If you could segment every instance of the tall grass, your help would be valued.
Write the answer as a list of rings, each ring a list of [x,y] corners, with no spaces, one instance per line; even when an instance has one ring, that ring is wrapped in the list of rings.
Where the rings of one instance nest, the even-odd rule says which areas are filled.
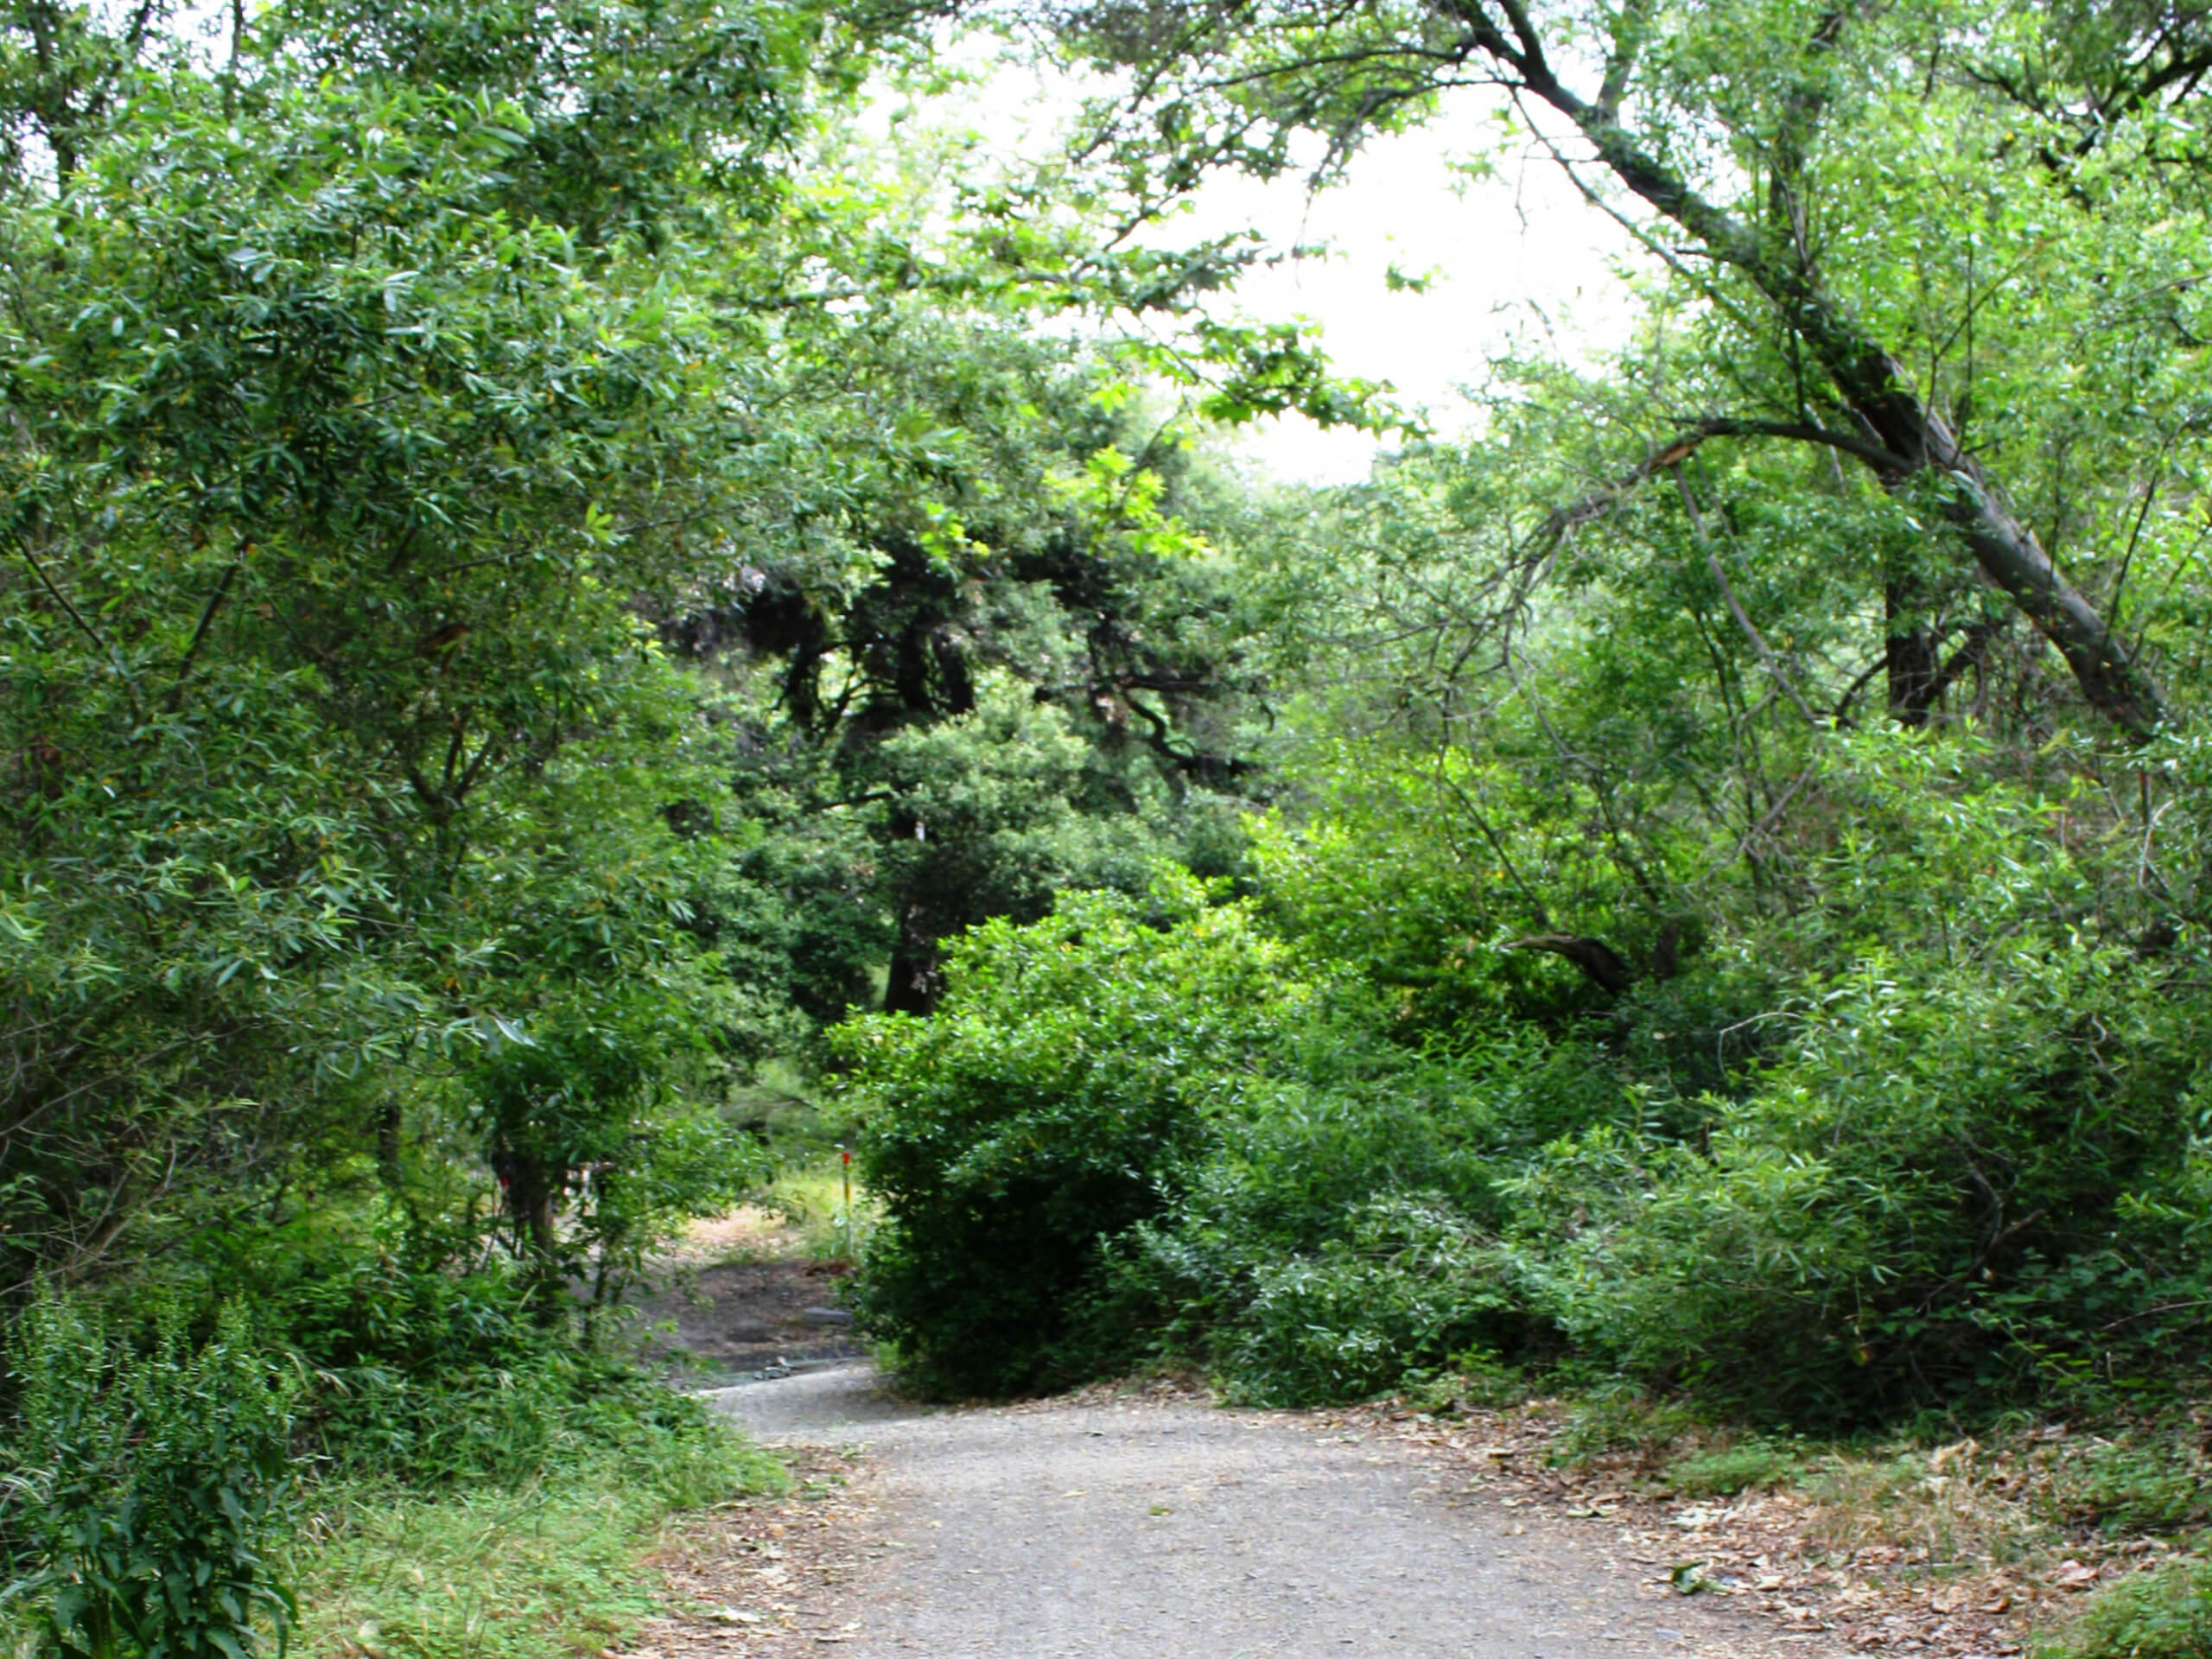
[[[769,1188],[766,1204],[783,1215],[798,1243],[798,1252],[812,1260],[856,1260],[864,1253],[879,1219],[878,1207],[860,1186],[855,1171],[851,1186],[851,1211],[847,1210],[845,1172],[835,1150],[803,1163],[792,1162],[779,1173]]]
[[[734,1431],[702,1415],[677,1432],[659,1433],[551,1465],[517,1486],[432,1491],[362,1482],[336,1484],[315,1492],[312,1515],[293,1545],[291,1567],[300,1596],[302,1650],[312,1656],[364,1653],[378,1659],[553,1659],[599,1652],[624,1638],[654,1611],[660,1580],[644,1563],[674,1515],[752,1494],[782,1491],[789,1482],[780,1465]]]

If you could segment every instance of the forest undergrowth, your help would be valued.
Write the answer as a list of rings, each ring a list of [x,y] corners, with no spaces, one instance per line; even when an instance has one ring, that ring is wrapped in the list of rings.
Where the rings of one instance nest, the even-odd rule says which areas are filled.
[[[1327,1417],[1342,1430],[1404,1441],[1452,1471],[1465,1490],[1511,1507],[1537,1503],[1588,1529],[1660,1591],[1735,1601],[1794,1634],[1827,1633],[1859,1650],[1941,1654],[2195,1654],[2212,1490],[2202,1408],[2146,1418],[2107,1409],[2083,1424],[2017,1415],[1950,1440],[1944,1424],[1839,1440],[1766,1435],[1621,1391],[1513,1400],[1497,1377],[1438,1376],[1402,1394]]]
[[[85,1302],[54,1299],[35,1306],[13,1335],[7,1358],[19,1401],[0,1527],[14,1571],[0,1630],[10,1652],[238,1652],[275,1637],[308,1654],[552,1659],[606,1649],[662,1609],[658,1580],[648,1563],[676,1516],[786,1489],[785,1467],[701,1406],[615,1354],[595,1355],[570,1332],[540,1324],[504,1274],[416,1281],[392,1274],[353,1292],[386,1303],[374,1321],[325,1305],[282,1327],[266,1307],[257,1325],[229,1303],[211,1338],[194,1345],[168,1313],[148,1337]],[[365,1349],[352,1334],[366,1323],[385,1340]]]

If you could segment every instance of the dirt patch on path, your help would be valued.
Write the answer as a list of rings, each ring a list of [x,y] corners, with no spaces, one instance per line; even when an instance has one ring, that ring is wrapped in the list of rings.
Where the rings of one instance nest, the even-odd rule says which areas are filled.
[[[1661,1656],[1831,1657],[1838,1650],[1825,1634],[1778,1632],[1717,1599],[1654,1589],[1612,1539],[1548,1514],[1513,1508],[1391,1437],[1351,1431],[1308,1414],[1222,1411],[1185,1398],[1096,1395],[1007,1409],[929,1411],[886,1399],[861,1366],[721,1391],[715,1402],[767,1440],[798,1448],[868,1448],[848,1513],[826,1529],[835,1573],[816,1573],[819,1600],[787,1599],[792,1624],[733,1628],[716,1652],[834,1642],[860,1659],[927,1653],[938,1659],[1141,1659],[1186,1655],[1249,1659],[1382,1652],[1427,1659],[1657,1659]]]
[[[2044,1529],[2044,1535],[2015,1535],[2008,1550],[1996,1548],[1995,1527],[2021,1522],[1991,1503],[1993,1482],[2007,1471],[2024,1483],[2017,1459],[1977,1471],[1978,1443],[1970,1440],[1923,1454],[1904,1500],[1854,1504],[1841,1478],[1823,1477],[1827,1492],[1782,1483],[1704,1497],[1671,1491],[1650,1452],[1624,1448],[1564,1461],[1555,1456],[1572,1415],[1565,1402],[1536,1400],[1516,1408],[1433,1414],[1390,1402],[1318,1414],[1319,1421],[1403,1445],[1503,1506],[1557,1516],[1615,1540],[1618,1554],[1655,1586],[1733,1602],[1792,1634],[1826,1635],[1857,1651],[1919,1655],[1924,1659],[2009,1659],[2025,1651],[2036,1630],[2057,1625],[2078,1610],[2082,1593],[2171,1559],[2162,1541]],[[2047,1443],[2065,1434],[2061,1424],[2033,1436]]]
[[[839,1285],[849,1268],[840,1262],[783,1257],[696,1265],[680,1262],[659,1268],[651,1287],[632,1292],[627,1304],[654,1329],[646,1353],[664,1363],[679,1362],[696,1383],[779,1374],[861,1356],[867,1350],[852,1337],[849,1317],[838,1305]]]

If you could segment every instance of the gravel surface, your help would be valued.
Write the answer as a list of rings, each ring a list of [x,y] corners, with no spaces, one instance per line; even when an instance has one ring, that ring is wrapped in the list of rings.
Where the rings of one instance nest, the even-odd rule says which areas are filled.
[[[1226,1659],[1375,1653],[1471,1659],[1580,1659],[1580,1656],[1796,1655],[1827,1659],[1840,1650],[1824,1636],[1781,1636],[1708,1598],[1666,1595],[1643,1582],[1649,1570],[1610,1556],[1604,1527],[1509,1507],[1389,1437],[1337,1430],[1301,1414],[1220,1411],[1188,1399],[1097,1395],[1008,1408],[938,1410],[888,1398],[863,1364],[726,1389],[710,1397],[764,1440],[800,1446],[864,1448],[870,1470],[865,1562],[837,1579],[834,1602],[785,1641],[838,1642],[858,1659],[926,1653],[937,1659],[1162,1659],[1163,1655]]]

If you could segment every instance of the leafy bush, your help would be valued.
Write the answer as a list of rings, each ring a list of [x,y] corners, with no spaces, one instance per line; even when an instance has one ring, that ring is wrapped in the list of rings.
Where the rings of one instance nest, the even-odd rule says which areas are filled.
[[[1397,1385],[1411,1370],[1436,1366],[1488,1338],[1516,1311],[1513,1296],[1493,1278],[1493,1255],[1486,1237],[1452,1209],[1416,1197],[1391,1196],[1370,1200],[1353,1211],[1347,1236],[1332,1241],[1317,1255],[1295,1257],[1260,1270],[1250,1300],[1231,1326],[1218,1362],[1235,1394],[1259,1403],[1304,1405],[1370,1396]]]
[[[1789,1421],[1851,1421],[1934,1401],[1992,1401],[2033,1386],[2090,1332],[2113,1330],[2106,1351],[2127,1352],[2131,1315],[2156,1302],[2189,1300],[2196,1268],[2145,1225],[2124,1230],[2129,1193],[2169,1192],[2185,1128],[2189,1040],[2148,986],[2133,986],[2096,955],[2021,953],[2001,980],[1877,963],[1801,1008],[1797,1040],[1749,1101],[1718,1103],[1718,1122],[1702,1147],[1602,1127],[1552,1147],[1513,1192],[1524,1208],[1515,1237],[1522,1271],[1548,1312],[1590,1348],[1660,1383],[1690,1382],[1718,1397]],[[2094,1024],[2107,1031],[2110,1076],[2098,1077],[2075,1034]]]
[[[213,1339],[194,1351],[170,1319],[145,1352],[133,1351],[84,1306],[48,1295],[32,1304],[11,1339],[7,1360],[18,1399],[4,1519],[7,1542],[20,1574],[8,1595],[29,1599],[44,1637],[59,1653],[95,1659],[139,1654],[149,1659],[245,1659],[270,1635],[283,1637],[296,1616],[290,1592],[273,1578],[264,1554],[278,1528],[292,1470],[286,1452],[297,1386],[292,1374],[255,1351],[241,1312],[226,1308]]]
[[[336,1246],[255,1274],[259,1339],[295,1357],[314,1383],[301,1404],[300,1435],[323,1469],[342,1478],[397,1480],[431,1488],[467,1482],[518,1486],[556,1462],[656,1421],[676,1395],[641,1377],[613,1342],[593,1339],[587,1306],[570,1302],[550,1324],[528,1267],[493,1263],[470,1274],[413,1267],[389,1252]]]
[[[886,1103],[870,1169],[893,1225],[863,1281],[870,1316],[933,1386],[993,1392],[1077,1376],[1151,1352],[1206,1363],[1246,1398],[1307,1401],[1382,1389],[1473,1343],[1517,1363],[1559,1357],[1662,1394],[1687,1389],[1774,1427],[1816,1428],[2153,1384],[2160,1364],[2205,1357],[2212,1259],[2212,1114],[2201,1065],[2202,963],[2192,933],[2133,935],[2142,902],[2100,846],[2062,832],[2047,792],[1992,775],[1968,744],[1942,746],[1840,738],[1813,757],[1827,821],[1804,855],[1789,899],[1628,985],[1604,1008],[1495,962],[1511,944],[1421,931],[1396,955],[1405,892],[1442,894],[1484,861],[1396,807],[1369,816],[1417,865],[1394,887],[1372,846],[1343,830],[1263,844],[1271,908],[1172,906],[1149,919],[1129,900],[1074,898],[1039,927],[983,929],[951,960],[952,997],[935,1026],[862,1021],[844,1037],[863,1085]],[[1418,971],[1430,947],[1455,957],[1449,982]]]
[[[1373,1393],[1455,1357],[1471,1344],[1520,1362],[1556,1352],[1554,1332],[1531,1311],[1498,1237],[1515,1213],[1505,1187],[1535,1149],[1560,1128],[1602,1111],[1633,1122],[1638,1103],[1592,1067],[1580,1044],[1509,1026],[1484,1043],[1415,1053],[1387,1037],[1390,1014],[1354,985],[1333,983],[1327,1013],[1287,1034],[1274,1051],[1270,1085],[1244,1090],[1217,1124],[1214,1146],[1166,1213],[1135,1229],[1114,1255],[1110,1292],[1126,1323],[1148,1313],[1160,1346],[1212,1366],[1230,1391],[1255,1402],[1307,1402]]]
[[[2196,1560],[2128,1580],[2101,1592],[2084,1614],[2040,1649],[2044,1659],[2212,1659],[2212,1562]]]
[[[929,1020],[893,1014],[855,1021],[838,1034],[855,1084],[880,1103],[860,1160],[887,1217],[855,1287],[855,1301],[868,1330],[899,1344],[911,1381],[939,1394],[1003,1394],[1084,1376],[1112,1360],[1099,1347],[1102,1327],[1081,1317],[1104,1278],[1102,1243],[1165,1210],[1213,1140],[1215,1124],[1241,1095],[1262,1087],[1270,1047],[1313,1007],[1313,990],[1290,977],[1287,952],[1258,931],[1246,906],[1205,908],[1189,885],[1162,888],[1155,912],[1116,893],[1064,897],[1052,917],[1027,928],[996,922],[974,931],[950,953],[948,997]]]
[[[897,1018],[859,1021],[840,1033],[858,1085],[880,1103],[862,1163],[887,1216],[858,1281],[857,1301],[871,1330],[896,1342],[912,1381],[944,1393],[1002,1393],[1076,1379],[1152,1354],[1211,1363],[1243,1398],[1300,1402],[1373,1392],[1473,1345],[1522,1349],[1531,1332],[1490,1243],[1508,1216],[1497,1183],[1546,1131],[1567,1067],[1534,1035],[1507,1033],[1480,1060],[1417,1055],[1387,1039],[1388,1009],[1342,977],[1300,978],[1294,953],[1262,933],[1244,905],[1206,908],[1186,886],[1162,890],[1154,915],[1116,895],[1073,895],[1046,923],[978,929],[951,957],[947,1001],[928,1024]]]
[[[651,1611],[651,1583],[639,1565],[664,1516],[782,1486],[781,1466],[702,1406],[534,1318],[529,1282],[516,1271],[454,1277],[342,1257],[296,1263],[296,1277],[267,1288],[253,1329],[235,1301],[224,1306],[211,1340],[194,1349],[172,1308],[136,1346],[123,1338],[129,1322],[79,1301],[41,1300],[19,1325],[8,1353],[16,1408],[0,1533],[13,1582],[7,1598],[58,1653],[168,1659],[241,1659],[296,1629],[317,1651],[343,1640],[393,1654],[543,1656],[599,1649]]]

